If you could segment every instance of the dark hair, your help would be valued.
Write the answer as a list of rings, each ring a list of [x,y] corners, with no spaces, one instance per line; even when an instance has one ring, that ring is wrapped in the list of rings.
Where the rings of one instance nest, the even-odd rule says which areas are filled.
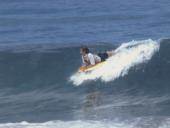
[[[88,48],[89,47],[82,47],[79,49],[83,49],[81,50],[87,54],[90,52]]]

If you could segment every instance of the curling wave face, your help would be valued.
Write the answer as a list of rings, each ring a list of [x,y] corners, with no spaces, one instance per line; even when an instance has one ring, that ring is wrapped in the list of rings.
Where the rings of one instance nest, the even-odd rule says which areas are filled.
[[[0,67],[1,76],[0,83],[0,102],[1,108],[0,115],[0,128],[21,128],[28,127],[26,128],[39,127],[44,128],[71,127],[89,127],[91,128],[96,127],[101,128],[105,127],[126,128],[144,128],[148,127],[161,128],[169,128],[169,117],[170,113],[169,109],[170,103],[170,84],[170,58],[169,54],[170,48],[170,39],[164,39],[159,41],[159,43],[152,40],[134,41],[120,45],[119,48],[117,44],[109,45],[98,45],[98,44],[88,46],[95,51],[102,51],[106,49],[114,49],[115,55],[106,61],[107,67],[104,66],[88,74],[78,74],[81,76],[75,77],[77,79],[84,75],[87,79],[81,79],[84,86],[73,86],[73,84],[68,81],[73,73],[81,63],[79,52],[79,46],[73,47],[72,46],[60,48],[49,45],[45,48],[37,45],[30,48],[26,46],[19,50],[19,47],[11,47],[11,49],[6,49],[0,50],[0,56],[1,60]],[[109,122],[103,122],[103,120],[107,120]],[[92,82],[84,82],[90,80]]]
[[[127,74],[130,69],[136,65],[147,62],[147,61],[151,59],[155,52],[157,52],[159,49],[159,43],[150,39],[146,40],[138,41],[133,41],[126,43],[124,43],[117,48],[114,52],[115,52],[115,55],[106,60],[106,63],[98,68],[92,71],[87,73],[83,73],[77,72],[70,77],[70,79],[73,83],[75,85],[79,85],[88,80],[93,80],[100,79],[103,81],[108,82],[114,80],[119,77],[121,77]]]

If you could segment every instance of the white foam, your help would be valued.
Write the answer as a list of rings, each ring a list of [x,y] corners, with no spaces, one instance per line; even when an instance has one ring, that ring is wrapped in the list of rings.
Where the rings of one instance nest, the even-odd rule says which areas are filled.
[[[116,54],[108,59],[107,59],[106,63],[97,69],[96,69],[89,73],[81,73],[77,72],[70,77],[70,79],[73,83],[75,85],[79,85],[83,83],[84,81],[91,80],[101,79],[101,80],[106,82],[114,80],[119,77],[123,76],[127,74],[130,68],[138,64],[146,62],[152,57],[155,52],[159,50],[159,43],[150,39],[146,40],[136,41],[127,42],[129,43],[124,43],[114,51],[115,53]]]
[[[164,118],[159,120],[157,119],[151,118],[153,117],[149,117],[147,118],[138,118],[127,120],[121,121],[118,119],[111,121],[104,120],[102,121],[84,121],[80,120],[74,121],[52,121],[41,123],[30,123],[26,122],[14,123],[8,123],[0,124],[0,128],[147,128],[154,128],[158,126],[160,127],[158,128],[169,128],[170,123],[170,119],[168,118]]]

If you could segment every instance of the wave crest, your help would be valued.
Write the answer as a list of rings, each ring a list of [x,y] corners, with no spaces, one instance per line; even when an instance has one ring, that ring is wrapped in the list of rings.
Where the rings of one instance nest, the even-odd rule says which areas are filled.
[[[86,73],[81,73],[77,72],[70,77],[70,79],[73,83],[75,85],[79,85],[83,83],[84,81],[91,80],[101,79],[103,81],[108,82],[116,79],[117,78],[125,75],[128,74],[129,69],[134,66],[142,63],[146,62],[151,59],[155,52],[157,52],[159,49],[159,43],[150,39],[146,40],[136,41],[127,42],[129,43],[124,43],[117,48],[114,52],[115,52],[115,55],[106,60],[106,63],[100,67],[90,72]]]

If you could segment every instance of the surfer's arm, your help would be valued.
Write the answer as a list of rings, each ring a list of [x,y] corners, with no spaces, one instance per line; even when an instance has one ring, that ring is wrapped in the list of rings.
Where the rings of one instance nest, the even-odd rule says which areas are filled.
[[[81,71],[85,71],[87,69],[92,67],[96,64],[95,61],[94,56],[92,54],[88,54],[88,59],[89,57],[90,64],[87,65],[87,62],[86,64],[84,60],[82,56],[82,58],[83,64],[80,68]]]
[[[88,54],[89,62],[90,60],[90,65],[88,65],[89,67],[87,68],[91,68],[90,67],[95,65],[96,63],[95,64],[95,59],[93,55],[94,54]]]
[[[86,64],[82,55],[82,67],[86,66]]]

